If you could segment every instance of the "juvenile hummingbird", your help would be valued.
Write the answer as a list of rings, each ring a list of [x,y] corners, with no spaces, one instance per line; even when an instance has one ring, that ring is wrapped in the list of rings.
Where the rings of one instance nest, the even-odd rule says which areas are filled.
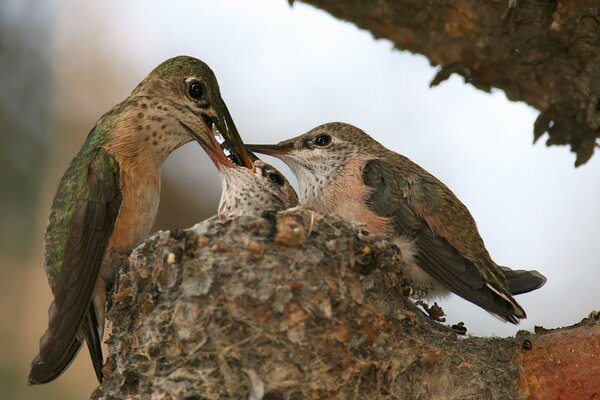
[[[298,205],[298,198],[294,189],[285,176],[274,167],[258,158],[252,153],[248,153],[244,146],[237,143],[234,151],[246,160],[251,160],[249,164],[236,163],[226,156],[230,149],[224,148],[219,137],[211,137],[209,142],[201,141],[201,137],[195,132],[190,130],[189,134],[200,143],[215,165],[220,175],[222,187],[222,193],[218,209],[218,214],[229,215],[236,215],[259,214],[267,210],[276,211],[285,210]]]
[[[329,123],[317,127],[302,135],[273,145],[246,145],[250,150],[275,156],[284,161],[298,178],[303,205],[324,213],[333,213],[362,224],[373,234],[390,236],[401,250],[406,266],[405,274],[420,289],[433,296],[445,295],[449,290],[505,320],[515,324],[527,314],[511,295],[538,289],[545,283],[545,278],[536,271],[515,271],[497,265],[491,258],[478,231],[474,220],[465,206],[446,185],[408,158],[389,150],[358,128],[344,123]]]
[[[257,158],[253,162],[255,167],[254,171],[239,165],[225,166],[219,169],[222,185],[222,193],[218,210],[219,214],[234,215],[259,214],[267,210],[276,211],[281,211],[298,205],[298,198],[294,189],[287,179],[274,167]]]
[[[191,140],[190,131],[195,132],[195,139],[202,144],[211,142],[218,135],[233,163],[254,167],[246,153],[238,154],[234,150],[243,146],[226,106],[221,97],[215,75],[205,63],[192,57],[180,56],[165,61],[152,71],[133,91],[130,96],[99,119],[61,179],[51,210],[44,243],[45,268],[54,297],[50,307],[48,328],[40,340],[39,353],[32,362],[28,384],[39,384],[53,381],[68,367],[85,341],[88,347],[97,377],[101,381],[103,360],[101,346],[104,324],[106,287],[114,281],[116,261],[148,236],[156,215],[159,201],[161,164],[171,152]]]

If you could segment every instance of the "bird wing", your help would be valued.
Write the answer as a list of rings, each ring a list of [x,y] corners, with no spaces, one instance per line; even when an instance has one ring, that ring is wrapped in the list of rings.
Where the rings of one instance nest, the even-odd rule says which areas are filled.
[[[40,351],[32,362],[29,384],[43,383],[53,380],[65,370],[77,353],[83,336],[88,342],[96,370],[103,365],[99,335],[92,333],[102,321],[96,321],[91,302],[108,242],[117,218],[121,202],[119,186],[119,169],[117,161],[101,148],[97,147],[83,157],[76,157],[63,177],[54,204],[46,234],[46,266],[54,295],[54,300],[50,307],[48,328],[40,340]]]
[[[472,217],[466,208],[444,184],[409,160],[404,158],[399,164],[378,159],[367,162],[363,170],[363,182],[372,189],[368,203],[374,212],[393,220],[398,232],[414,240],[418,250],[415,259],[419,267],[456,294],[511,322],[516,323],[518,318],[525,318],[525,313],[507,291],[504,277],[494,270],[495,265],[487,252],[478,232]]]

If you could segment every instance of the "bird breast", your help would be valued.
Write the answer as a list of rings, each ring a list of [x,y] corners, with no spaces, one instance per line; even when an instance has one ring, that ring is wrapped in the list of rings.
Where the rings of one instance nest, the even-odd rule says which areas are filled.
[[[158,209],[160,194],[160,170],[149,163],[146,165],[121,165],[120,174],[120,183],[122,198],[122,204],[111,236],[108,245],[108,252],[115,252],[119,253],[131,250],[149,235],[155,219]]]
[[[390,234],[393,230],[391,221],[387,218],[379,215],[372,211],[367,201],[370,194],[370,188],[366,186],[363,180],[363,169],[368,159],[364,158],[354,158],[348,162],[342,171],[329,183],[329,189],[323,190],[319,200],[318,198],[315,203],[310,205],[319,211],[324,213],[331,212],[357,223],[364,224],[367,230],[374,235],[383,235]]]

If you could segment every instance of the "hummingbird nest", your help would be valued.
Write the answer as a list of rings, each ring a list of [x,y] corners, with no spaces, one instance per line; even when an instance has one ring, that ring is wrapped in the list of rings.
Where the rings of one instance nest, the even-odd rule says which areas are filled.
[[[367,232],[335,216],[323,216],[309,210],[294,209],[283,212],[230,218],[214,217],[190,229],[158,233],[136,249],[130,257],[130,265],[124,267],[115,286],[109,316],[113,326],[108,360],[104,368],[105,380],[93,395],[92,399],[168,399],[189,400],[212,399],[391,399],[459,399],[518,398],[519,367],[514,361],[515,354],[527,351],[521,345],[522,339],[458,338],[455,331],[428,318],[404,297],[401,253],[389,242],[370,237]]]

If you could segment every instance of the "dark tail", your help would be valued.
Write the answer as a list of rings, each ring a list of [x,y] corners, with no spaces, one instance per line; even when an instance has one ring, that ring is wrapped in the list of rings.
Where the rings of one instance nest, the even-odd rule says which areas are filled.
[[[512,295],[517,295],[530,292],[540,288],[546,283],[546,277],[545,277],[537,271],[533,270],[514,270],[504,266],[500,266],[506,278],[509,291]]]
[[[82,334],[87,344],[94,369],[99,383],[102,383],[103,377],[102,371],[103,363],[103,357],[101,343],[101,335],[98,328],[100,326],[98,322],[94,306],[90,304],[89,310],[82,325]]]
[[[80,339],[75,338],[59,362],[50,364],[43,361],[41,357],[41,351],[33,360],[31,364],[31,368],[27,383],[27,385],[44,384],[52,381],[62,374],[69,366],[75,358],[81,347],[82,343]],[[40,340],[40,348],[43,347],[47,335],[44,335]]]
[[[103,359],[101,345],[96,316],[92,303],[90,305],[78,335],[70,337],[67,335],[59,335],[50,326],[40,340],[40,352],[33,360],[31,364],[31,368],[27,383],[28,385],[43,384],[50,382],[59,377],[71,364],[81,348],[83,338],[87,343],[98,380],[102,383],[102,373]],[[67,344],[63,342],[70,339],[71,343]],[[63,348],[67,351],[56,351]],[[55,306],[53,302],[51,309]]]
[[[487,308],[486,305],[481,305],[482,307],[508,322],[510,322],[516,325],[519,324],[519,320],[526,318],[526,314],[524,310],[516,301],[512,296],[503,289],[499,289],[490,283],[486,283],[485,286],[490,292],[494,306],[499,311],[492,311],[492,308]]]

